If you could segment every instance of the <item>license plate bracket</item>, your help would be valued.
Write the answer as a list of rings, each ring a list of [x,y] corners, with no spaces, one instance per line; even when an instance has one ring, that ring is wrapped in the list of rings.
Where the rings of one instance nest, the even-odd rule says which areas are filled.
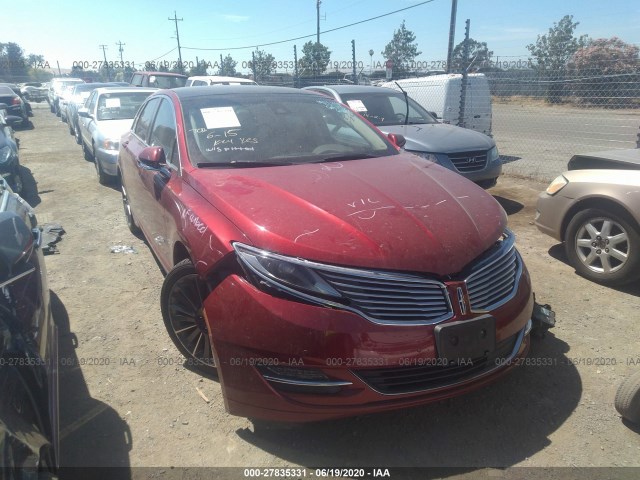
[[[437,325],[434,330],[439,357],[444,359],[453,364],[475,360],[488,356],[496,350],[496,335],[495,318],[488,315],[469,320],[454,322]]]

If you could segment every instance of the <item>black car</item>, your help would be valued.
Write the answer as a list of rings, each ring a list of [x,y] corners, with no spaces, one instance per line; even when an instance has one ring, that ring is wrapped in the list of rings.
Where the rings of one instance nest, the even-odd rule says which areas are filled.
[[[14,137],[12,125],[22,121],[17,117],[6,114],[6,104],[0,104],[0,176],[8,182],[11,187],[15,192],[20,193],[22,189],[22,181],[19,170],[18,143]]]
[[[23,99],[20,89],[17,85],[9,84],[0,84],[0,103],[3,103],[7,105],[7,111],[9,115],[20,117],[21,121],[19,126],[24,127],[29,127],[31,123],[28,118],[32,115],[31,105],[27,101]]]
[[[41,234],[32,208],[21,198],[12,192],[4,180],[0,180],[0,446],[0,478],[52,478],[58,463],[58,429],[57,329],[52,316],[41,242]]]

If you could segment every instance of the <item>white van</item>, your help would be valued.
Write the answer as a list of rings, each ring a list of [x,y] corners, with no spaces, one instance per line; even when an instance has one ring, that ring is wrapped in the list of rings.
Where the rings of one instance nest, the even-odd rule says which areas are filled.
[[[444,74],[424,77],[397,80],[397,82],[407,93],[411,97],[427,110],[434,113],[444,123],[461,126],[460,117],[460,105],[462,85],[462,74]],[[484,74],[469,74],[467,83],[464,120],[465,127],[491,136],[492,122],[492,110],[490,90],[488,81]],[[383,83],[381,86],[400,90],[394,81]]]
[[[185,87],[195,86],[224,85],[258,85],[255,81],[246,78],[222,76],[194,76],[188,78]]]

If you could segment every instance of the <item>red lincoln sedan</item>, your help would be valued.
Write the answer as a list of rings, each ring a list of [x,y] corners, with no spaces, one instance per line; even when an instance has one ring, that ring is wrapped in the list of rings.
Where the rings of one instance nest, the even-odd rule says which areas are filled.
[[[386,137],[346,106],[319,94],[278,87],[215,86],[157,91],[141,106],[130,132],[122,137],[118,168],[126,217],[130,230],[143,233],[166,273],[161,295],[162,314],[169,334],[187,361],[218,373],[228,413],[257,419],[304,422],[383,411],[422,404],[464,393],[489,383],[515,365],[528,351],[533,299],[529,276],[506,225],[506,214],[492,196],[464,178],[432,162],[400,151],[401,136]]]

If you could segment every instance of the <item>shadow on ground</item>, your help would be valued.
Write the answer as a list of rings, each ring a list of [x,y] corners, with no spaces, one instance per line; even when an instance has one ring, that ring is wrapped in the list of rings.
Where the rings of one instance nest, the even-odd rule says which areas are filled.
[[[513,373],[487,388],[439,403],[377,415],[295,426],[289,429],[268,428],[260,424],[252,430],[243,429],[236,432],[242,439],[279,458],[309,467],[428,467],[432,468],[453,467],[453,470],[437,471],[438,476],[449,476],[486,467],[508,467],[523,461],[551,444],[549,437],[571,414],[578,404],[582,391],[582,382],[576,369],[564,356],[569,349],[566,343],[552,334],[548,334],[544,339],[533,339],[531,351],[525,364],[516,369]]]
[[[52,311],[59,331],[60,449],[61,479],[103,479],[128,480],[132,477],[129,465],[129,452],[132,447],[131,433],[128,426],[110,406],[91,397],[82,373],[79,360],[75,352],[77,338],[70,330],[69,319],[65,306],[56,294],[51,291],[51,301]],[[95,468],[108,466],[113,468]]]
[[[548,254],[553,258],[563,263],[568,266],[571,266],[569,262],[564,248],[564,244],[560,243],[552,246],[548,251]],[[624,293],[638,297],[640,297],[640,282],[635,281],[626,285],[619,286],[615,287],[607,287],[618,291]],[[574,274],[578,275],[577,273]]]
[[[504,197],[497,195],[493,195],[496,200],[501,205],[508,215],[513,215],[521,211],[525,206],[521,203]]]

